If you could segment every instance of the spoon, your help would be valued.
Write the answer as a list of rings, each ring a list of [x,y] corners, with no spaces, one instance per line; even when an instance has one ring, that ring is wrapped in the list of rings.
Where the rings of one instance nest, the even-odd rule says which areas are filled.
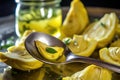
[[[60,40],[50,35],[44,33],[38,32],[34,32],[32,33],[26,38],[25,43],[25,47],[31,56],[32,56],[38,60],[48,64],[56,65],[61,64],[66,64],[76,62],[80,62],[90,64],[92,64],[103,67],[104,68],[106,68],[110,70],[115,72],[120,73],[120,66],[115,65],[110,63],[104,62],[100,60],[95,59],[87,57],[80,56],[74,55],[68,47]],[[44,58],[39,52],[35,44],[35,40],[38,40],[50,46],[55,46],[62,47],[64,48],[64,52],[63,52],[66,58],[67,59],[63,62],[51,62],[51,61]]]

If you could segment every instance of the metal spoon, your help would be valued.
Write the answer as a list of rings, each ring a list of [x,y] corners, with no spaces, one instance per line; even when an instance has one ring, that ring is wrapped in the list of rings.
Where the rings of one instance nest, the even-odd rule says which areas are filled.
[[[110,70],[115,72],[120,73],[120,66],[119,66],[105,62],[104,62],[100,60],[95,59],[87,57],[80,56],[74,55],[66,45],[60,40],[54,37],[44,33],[36,32],[31,33],[26,39],[25,42],[25,46],[30,55],[32,55],[32,56],[40,61],[44,62],[44,63],[56,65],[60,64],[64,64],[76,62],[80,62],[90,64],[92,64],[103,67],[104,68],[106,68]],[[50,46],[59,46],[64,48],[64,54],[66,58],[66,61],[60,63],[54,62],[52,62],[46,59],[41,55],[37,49],[35,44],[34,41],[37,40],[38,40],[45,43]]]

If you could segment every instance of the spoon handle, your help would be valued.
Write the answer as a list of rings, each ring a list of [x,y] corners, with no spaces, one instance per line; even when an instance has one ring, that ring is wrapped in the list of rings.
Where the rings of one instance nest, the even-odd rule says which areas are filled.
[[[90,64],[92,64],[105,68],[115,72],[120,73],[120,66],[115,65],[110,63],[104,62],[100,60],[95,59],[87,57],[80,56],[72,55],[70,56],[69,57],[66,61],[69,63],[70,62],[80,62]]]

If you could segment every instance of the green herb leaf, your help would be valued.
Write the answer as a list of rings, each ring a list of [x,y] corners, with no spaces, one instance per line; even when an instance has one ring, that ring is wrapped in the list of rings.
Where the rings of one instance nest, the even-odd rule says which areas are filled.
[[[71,41],[71,39],[69,38],[63,42],[67,45],[69,45],[69,44]]]
[[[100,24],[102,27],[106,27],[106,25],[105,24],[101,22]]]
[[[53,53],[51,54],[58,52],[56,50],[50,47],[47,47],[46,50],[48,53]]]

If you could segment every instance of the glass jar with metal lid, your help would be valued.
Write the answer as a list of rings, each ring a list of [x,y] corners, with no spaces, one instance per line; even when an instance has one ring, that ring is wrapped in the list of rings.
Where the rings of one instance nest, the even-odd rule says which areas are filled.
[[[34,30],[38,32],[42,32],[47,33],[56,37],[59,37],[60,35],[60,29],[62,21],[62,14],[60,4],[61,0],[16,0],[17,4],[16,11],[16,23],[15,25],[16,33],[20,38],[24,32],[24,31],[29,30]]]

